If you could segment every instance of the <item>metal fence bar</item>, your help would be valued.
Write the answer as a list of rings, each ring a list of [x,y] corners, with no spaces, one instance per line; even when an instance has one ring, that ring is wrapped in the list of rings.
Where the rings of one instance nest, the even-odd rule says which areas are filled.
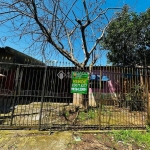
[[[18,87],[19,78],[20,64],[17,68],[16,73],[15,79],[16,77],[15,82],[16,80],[14,91],[14,96],[13,100],[12,109],[11,118],[10,125],[11,127],[13,123],[13,119],[15,107],[16,100],[18,99],[17,95],[18,89],[17,91]]]
[[[41,105],[39,115],[39,131],[41,127],[41,125],[42,111],[44,98],[45,90],[46,77],[47,73],[47,67],[46,65],[44,72],[44,76],[42,85],[42,89],[41,100]]]

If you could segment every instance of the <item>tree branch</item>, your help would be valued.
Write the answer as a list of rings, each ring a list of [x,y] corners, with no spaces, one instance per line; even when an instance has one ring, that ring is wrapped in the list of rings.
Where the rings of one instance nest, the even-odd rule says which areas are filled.
[[[111,23],[116,19],[114,19],[110,21],[107,25],[106,27],[105,25],[105,27],[102,32],[102,33],[96,41],[94,45],[91,49],[89,53],[89,55],[95,50],[97,45],[98,45],[100,41],[103,37],[106,30],[110,24]]]

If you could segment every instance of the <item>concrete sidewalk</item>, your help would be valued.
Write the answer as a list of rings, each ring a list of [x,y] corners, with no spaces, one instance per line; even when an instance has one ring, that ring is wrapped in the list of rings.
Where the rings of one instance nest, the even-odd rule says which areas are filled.
[[[69,149],[68,146],[68,144],[72,142],[72,132],[55,132],[54,134],[50,135],[48,131],[26,130],[0,130],[0,150],[65,150]]]

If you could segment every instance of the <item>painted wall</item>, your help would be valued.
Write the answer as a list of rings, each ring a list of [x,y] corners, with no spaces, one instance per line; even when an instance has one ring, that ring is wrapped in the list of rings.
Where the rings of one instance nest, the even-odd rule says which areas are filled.
[[[120,83],[119,83],[121,76],[122,76],[120,72],[115,70],[96,70],[92,72],[92,74],[97,75],[104,77],[102,76],[104,76],[108,78],[107,80],[103,80],[103,78],[101,80],[101,89],[99,88],[91,88],[90,87],[89,92],[95,92],[108,93],[112,93],[116,92],[116,93],[120,92]],[[99,82],[98,80],[97,82]],[[101,75],[100,74],[101,72]]]
[[[96,70],[92,72],[92,74],[102,76],[102,78],[101,77],[100,81],[96,81],[100,83],[100,82],[101,80],[101,85],[99,86],[102,88],[89,88],[89,106],[97,106],[97,104],[98,104],[101,99],[101,101],[104,100],[112,100],[112,102],[117,99],[117,95],[120,91],[121,90],[120,88],[120,84],[119,82],[122,75],[121,74],[119,70],[118,71],[116,70],[107,70],[107,68],[103,68],[103,70]],[[105,77],[105,79],[103,79],[104,75]]]

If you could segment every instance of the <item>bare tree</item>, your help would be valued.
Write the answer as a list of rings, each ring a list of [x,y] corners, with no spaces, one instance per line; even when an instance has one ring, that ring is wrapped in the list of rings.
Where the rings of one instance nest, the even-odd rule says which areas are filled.
[[[86,66],[89,61],[91,67],[96,62],[99,57],[96,52],[97,47],[104,34],[105,31],[111,21],[112,20],[108,20],[107,13],[110,10],[119,9],[117,8],[105,8],[103,5],[105,4],[105,0],[0,0],[0,25],[4,24],[11,28],[10,32],[14,32],[16,37],[18,36],[20,40],[23,37],[27,37],[31,42],[28,48],[35,48],[42,51],[42,54],[46,50],[48,45],[52,45],[53,48],[48,50],[52,53],[55,51],[60,53],[69,60],[75,65],[82,69]],[[78,60],[79,56],[82,56],[82,60]],[[93,54],[93,59],[90,58]]]

